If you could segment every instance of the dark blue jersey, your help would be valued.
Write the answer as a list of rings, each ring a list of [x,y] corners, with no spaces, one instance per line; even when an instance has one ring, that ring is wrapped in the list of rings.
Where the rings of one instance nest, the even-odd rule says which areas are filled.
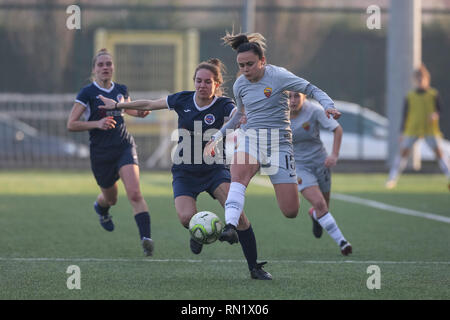
[[[76,101],[86,107],[85,115],[86,121],[97,121],[108,116],[113,116],[115,121],[117,122],[114,129],[106,130],[95,129],[89,130],[91,148],[106,148],[127,147],[134,144],[133,138],[128,132],[125,125],[122,112],[121,110],[109,110],[99,109],[98,106],[104,104],[98,97],[100,94],[105,97],[118,101],[122,98],[127,99],[129,95],[126,86],[112,82],[111,88],[107,89],[100,87],[95,81],[81,89],[76,98]]]
[[[210,132],[214,133],[222,127],[226,118],[230,117],[233,111],[236,107],[232,99],[225,97],[215,97],[210,105],[202,107],[198,106],[195,101],[195,91],[183,91],[167,96],[167,104],[170,110],[174,110],[178,115],[178,129],[185,129],[179,131],[180,135],[178,142],[178,148],[175,154],[184,159],[189,158],[191,163],[185,163],[188,161],[181,161],[181,163],[174,163],[173,167],[192,170],[204,170],[213,169],[213,167],[224,167],[224,164],[206,164],[203,160],[203,150],[208,140],[204,141],[203,137],[205,132],[213,128]],[[187,136],[186,133],[190,133],[190,150],[186,150],[179,146],[187,146],[186,141],[183,142],[183,137]],[[186,156],[185,152],[190,152],[190,157]],[[201,141],[201,150],[199,147],[199,141]]]

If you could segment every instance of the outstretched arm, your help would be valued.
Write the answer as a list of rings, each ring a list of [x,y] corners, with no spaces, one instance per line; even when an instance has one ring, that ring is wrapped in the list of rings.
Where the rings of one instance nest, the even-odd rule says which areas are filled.
[[[124,112],[129,115],[135,117],[145,118],[151,111],[145,110],[136,110],[128,109],[124,111]],[[129,96],[126,101],[126,102],[130,102],[131,102],[131,98]],[[118,102],[125,102],[124,99]]]
[[[290,72],[280,72],[281,80],[285,85],[286,90],[300,92],[306,94],[310,98],[317,100],[323,107],[325,109],[325,113],[328,119],[331,115],[334,119],[338,119],[341,115],[341,114],[335,107],[333,100],[325,92],[308,81],[295,75]]]
[[[98,107],[100,108],[109,110],[120,109],[146,110],[150,111],[164,109],[168,108],[166,101],[166,98],[162,98],[157,100],[138,100],[127,102],[116,102],[115,100],[104,97],[101,95],[98,97],[103,101],[104,105]]]
[[[214,138],[215,140],[219,140],[224,136],[226,136],[227,130],[235,130],[241,123],[241,119],[245,114],[243,108],[241,108],[237,107],[236,111],[234,111],[231,117],[222,127],[218,133],[216,133]]]
[[[343,128],[339,125],[334,131],[334,138],[333,142],[332,151],[330,155],[326,158],[325,162],[325,166],[329,168],[334,167],[337,163],[338,158],[342,140],[343,132]]]
[[[226,136],[227,130],[235,130],[241,123],[241,119],[245,114],[242,108],[237,107],[236,111],[233,114],[229,121],[225,123],[219,131],[211,137],[211,139],[206,145],[204,149],[204,154],[205,156],[209,156],[214,155],[214,150],[218,142],[221,141],[224,136]]]

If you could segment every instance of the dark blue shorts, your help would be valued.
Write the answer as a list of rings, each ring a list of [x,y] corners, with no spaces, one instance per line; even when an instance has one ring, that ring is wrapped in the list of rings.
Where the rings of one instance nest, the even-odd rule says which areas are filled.
[[[134,164],[138,165],[138,160],[136,148],[135,146],[130,146],[121,150],[116,149],[99,151],[91,148],[91,168],[98,185],[104,189],[112,187],[119,178],[119,171],[122,166],[129,164]]]
[[[225,168],[216,168],[209,170],[192,171],[178,168],[172,168],[173,182],[172,182],[174,197],[175,198],[182,195],[191,197],[195,199],[201,192],[206,191],[210,194],[211,197],[215,199],[213,193],[219,185],[225,182],[230,183],[231,177],[229,170]]]

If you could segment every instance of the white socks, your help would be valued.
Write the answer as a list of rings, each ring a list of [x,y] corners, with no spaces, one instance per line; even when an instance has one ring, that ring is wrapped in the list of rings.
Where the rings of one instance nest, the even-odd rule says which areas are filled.
[[[406,157],[402,157],[399,155],[398,154],[394,160],[389,176],[389,180],[396,180],[398,176],[398,175],[402,173],[406,167],[408,162],[408,158]]]
[[[226,224],[231,224],[237,226],[239,222],[239,219],[244,207],[246,187],[238,182],[231,182],[228,196],[225,205],[225,220]]]
[[[450,178],[450,173],[448,160],[447,162],[446,159],[442,158],[439,158],[438,161],[439,166],[442,171],[446,176],[449,180]]]
[[[330,212],[325,213],[323,216],[318,219],[316,217],[316,213],[314,209],[313,215],[314,219],[321,225],[338,245],[340,245],[341,241],[346,241],[344,237],[336,223],[335,219],[334,218],[331,214]]]

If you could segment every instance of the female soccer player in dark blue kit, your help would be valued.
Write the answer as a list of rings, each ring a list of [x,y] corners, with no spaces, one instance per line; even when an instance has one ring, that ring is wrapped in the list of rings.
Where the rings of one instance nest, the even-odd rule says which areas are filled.
[[[97,108],[103,104],[98,95],[104,95],[116,101],[131,101],[126,86],[112,82],[114,67],[112,57],[106,49],[102,49],[95,56],[93,60],[93,69],[94,81],[82,89],[76,97],[76,101],[68,118],[67,127],[69,131],[89,131],[90,141],[90,151],[91,167],[96,180],[101,190],[94,205],[95,212],[98,214],[101,226],[108,231],[114,231],[114,226],[108,209],[117,203],[118,189],[117,180],[121,179],[123,183],[135,217],[145,255],[152,256],[154,245],[151,236],[150,217],[148,207],[141,193],[139,183],[139,172],[138,161],[134,139],[127,131],[121,111],[108,111]],[[131,116],[144,117],[150,112],[146,111],[127,111]],[[84,113],[86,121],[79,120]]]
[[[210,59],[209,61],[200,63],[197,67],[194,74],[195,91],[182,91],[158,100],[138,100],[131,102],[117,102],[111,99],[100,97],[104,102],[106,110],[134,109],[139,110],[156,110],[165,109],[174,110],[178,115],[178,125],[180,136],[176,156],[181,161],[174,161],[172,169],[175,206],[180,222],[187,229],[191,218],[197,211],[196,202],[197,197],[201,192],[206,191],[224,206],[228,194],[230,183],[230,172],[223,163],[206,164],[203,158],[203,149],[207,141],[201,138],[202,144],[200,149],[195,151],[196,139],[210,129],[220,129],[226,120],[231,117],[236,110],[235,104],[230,98],[222,97],[221,85],[223,81],[222,72],[223,66],[219,59]],[[239,237],[244,254],[247,260],[252,279],[271,280],[272,276],[261,268],[264,263],[257,263],[257,252],[255,236],[249,221],[242,211],[237,228]],[[203,245],[190,238],[190,248],[194,254],[200,254]],[[190,144],[182,139],[191,139]],[[191,148],[184,148],[188,144]],[[189,156],[185,154],[191,152]]]

